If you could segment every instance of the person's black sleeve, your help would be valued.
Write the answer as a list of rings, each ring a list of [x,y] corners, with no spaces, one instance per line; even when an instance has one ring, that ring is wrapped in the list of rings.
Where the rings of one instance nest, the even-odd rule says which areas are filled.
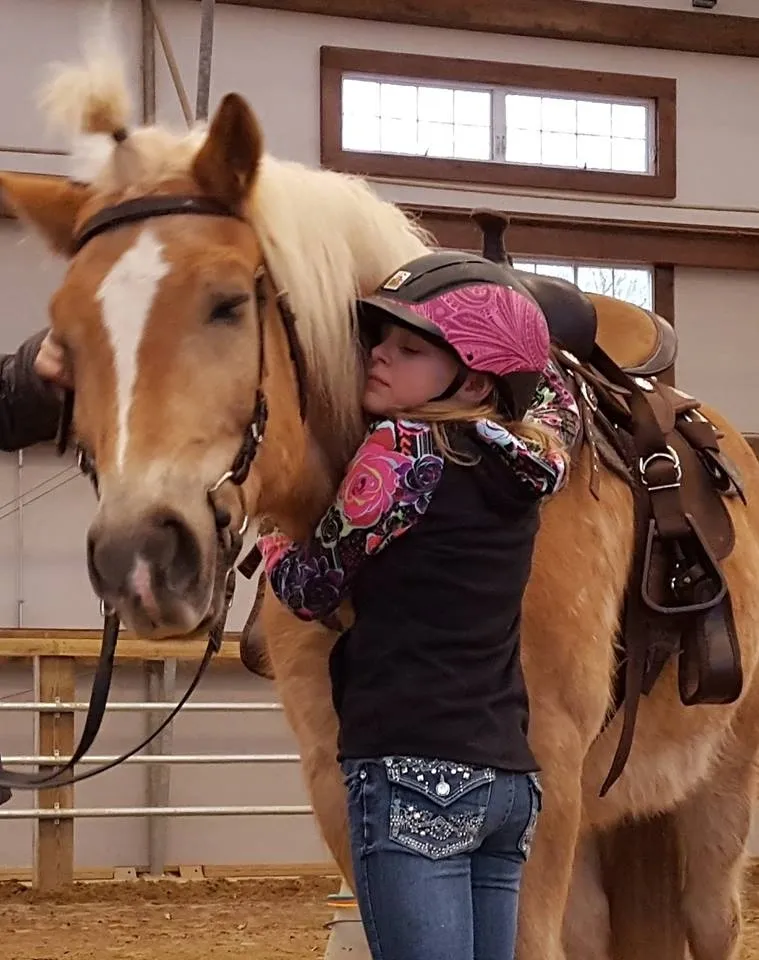
[[[14,354],[0,355],[0,450],[7,452],[15,451],[41,442],[52,441],[56,436],[62,400],[60,389],[40,378],[34,369],[34,362],[47,332],[43,330],[26,340]]]

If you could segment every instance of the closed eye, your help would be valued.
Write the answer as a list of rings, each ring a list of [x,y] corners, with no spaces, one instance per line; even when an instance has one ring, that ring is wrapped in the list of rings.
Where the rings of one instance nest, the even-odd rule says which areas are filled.
[[[214,323],[235,323],[242,319],[243,313],[242,307],[250,300],[250,295],[246,293],[231,297],[227,297],[218,301],[211,310],[209,320]]]

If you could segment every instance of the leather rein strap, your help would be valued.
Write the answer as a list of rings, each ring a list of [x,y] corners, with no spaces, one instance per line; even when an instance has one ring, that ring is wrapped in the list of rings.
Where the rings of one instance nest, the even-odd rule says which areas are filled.
[[[106,609],[100,653],[83,730],[78,745],[67,762],[43,773],[27,774],[8,771],[0,766],[0,787],[23,790],[56,788],[82,781],[114,768],[146,747],[167,727],[193,694],[214,655],[220,648],[235,587],[235,566],[248,523],[247,516],[239,530],[231,531],[228,513],[216,508],[214,495],[225,482],[240,486],[245,482],[264,436],[268,418],[268,408],[262,385],[265,371],[264,324],[267,282],[276,291],[268,269],[264,265],[255,275],[255,285],[259,322],[259,382],[252,415],[239,450],[231,466],[206,493],[215,518],[218,544],[217,571],[214,595],[223,597],[220,610],[209,631],[206,650],[187,691],[167,716],[149,736],[117,759],[76,774],[72,770],[95,742],[106,711],[121,621],[115,611]],[[159,216],[178,215],[220,216],[244,219],[212,199],[192,196],[160,196],[138,198],[103,209],[84,224],[74,240],[74,256],[90,241],[104,232]],[[287,337],[298,389],[300,418],[305,421],[307,411],[304,355],[297,335],[295,318],[284,294],[275,292],[277,310]],[[56,443],[58,455],[64,454],[68,448],[74,413],[74,391],[66,389],[63,399]],[[99,487],[96,466],[89,452],[80,446],[77,450],[80,469],[91,481],[98,497]],[[260,555],[255,545],[238,567],[244,575],[251,578],[260,562]]]

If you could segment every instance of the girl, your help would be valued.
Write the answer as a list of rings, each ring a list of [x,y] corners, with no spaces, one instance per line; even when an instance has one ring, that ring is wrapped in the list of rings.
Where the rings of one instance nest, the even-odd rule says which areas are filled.
[[[278,598],[304,620],[329,617],[350,590],[356,621],[338,640],[329,659],[334,703],[340,725],[338,753],[347,785],[356,893],[373,960],[511,960],[514,955],[519,884],[542,802],[536,764],[527,742],[528,704],[519,655],[520,608],[531,565],[540,501],[561,488],[580,422],[577,406],[550,362],[547,322],[531,298],[511,287],[503,267],[469,254],[436,252],[407,264],[357,307],[362,333],[371,348],[362,406],[373,420],[337,494],[309,542],[298,545],[277,532],[259,540],[270,582]]]

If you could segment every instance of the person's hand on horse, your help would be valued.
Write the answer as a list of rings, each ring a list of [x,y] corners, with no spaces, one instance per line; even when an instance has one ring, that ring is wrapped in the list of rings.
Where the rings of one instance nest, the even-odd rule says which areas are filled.
[[[69,388],[73,385],[65,351],[63,347],[56,339],[50,330],[43,341],[34,362],[34,369],[40,378],[65,388]]]

